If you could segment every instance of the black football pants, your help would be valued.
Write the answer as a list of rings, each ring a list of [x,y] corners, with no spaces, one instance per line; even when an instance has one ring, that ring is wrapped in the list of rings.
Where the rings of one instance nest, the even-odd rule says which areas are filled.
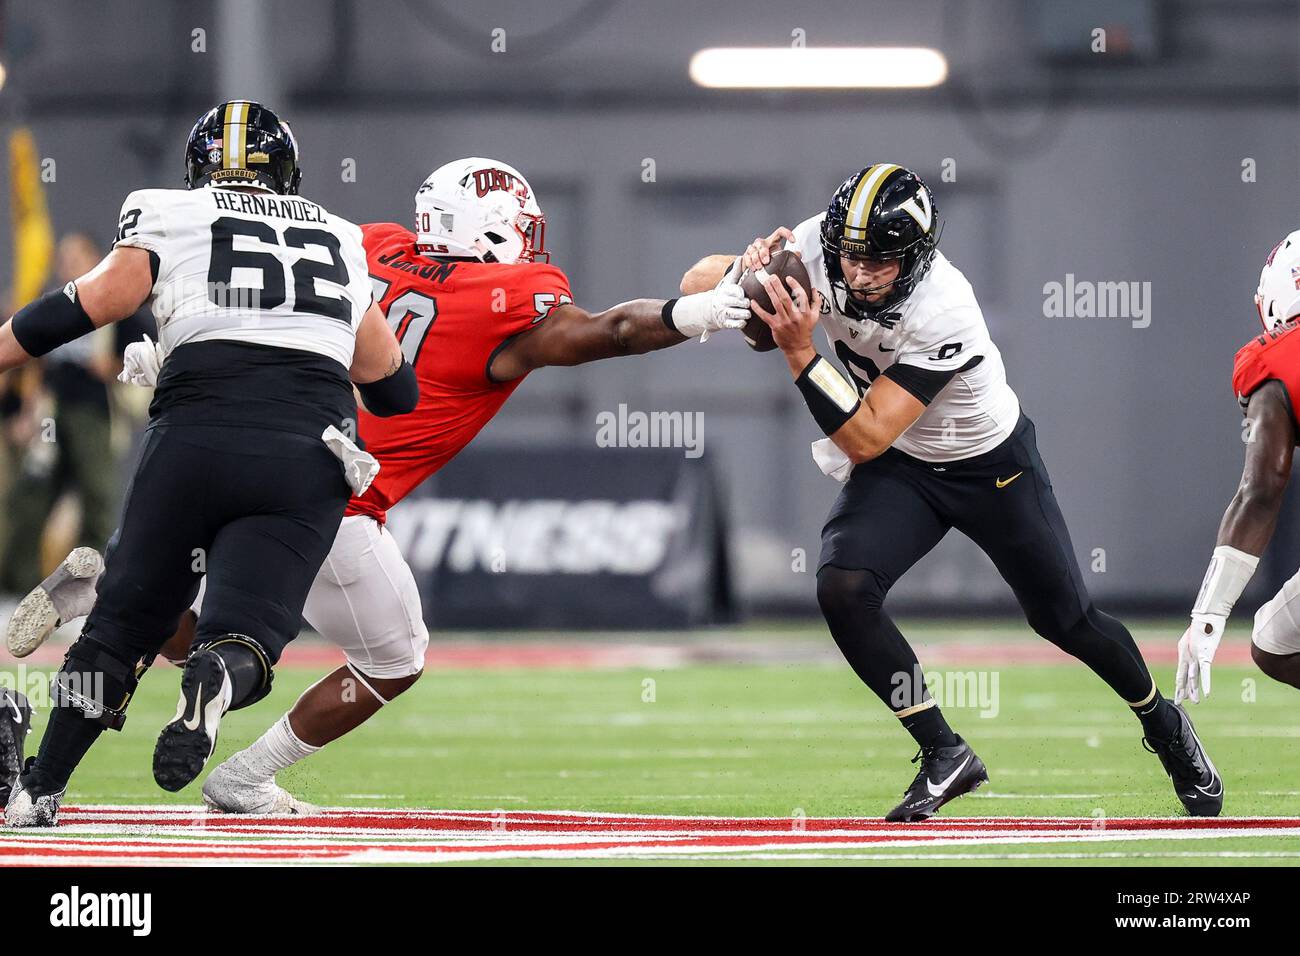
[[[286,432],[225,426],[155,425],[148,430],[129,489],[121,524],[106,553],[106,571],[98,586],[97,602],[82,633],[132,658],[154,654],[171,634],[181,613],[191,605],[203,574],[208,577],[196,641],[229,633],[248,635],[261,645],[273,664],[298,631],[306,595],[333,542],[350,492],[339,464],[321,440]]]
[[[339,463],[321,440],[284,431],[214,425],[154,425],[148,429],[128,492],[120,527],[109,546],[95,605],[77,642],[70,648],[62,670],[81,687],[99,687],[93,695],[113,709],[133,689],[136,664],[151,662],[195,597],[202,576],[207,574],[207,588],[194,646],[232,633],[253,639],[272,666],[299,629],[306,596],[331,547],[350,494]],[[54,707],[33,769],[50,793],[63,786],[104,727],[99,721],[85,718],[81,707]]]
[[[984,550],[1015,594],[1033,631],[1085,663],[1130,705],[1148,699],[1154,683],[1130,634],[1121,623],[1096,609],[1086,589],[1048,474],[1037,450],[1033,422],[1022,414],[1012,434],[993,451],[950,463],[928,463],[891,448],[877,459],[858,465],[833,506],[824,529],[818,575],[818,600],[832,635],[855,672],[893,711],[908,709],[928,699],[915,654],[882,605],[891,586],[953,528],[966,535]]]

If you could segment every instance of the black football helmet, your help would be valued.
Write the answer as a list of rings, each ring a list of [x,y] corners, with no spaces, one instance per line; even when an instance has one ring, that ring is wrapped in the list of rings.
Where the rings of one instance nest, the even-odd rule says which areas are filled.
[[[218,105],[201,116],[189,134],[185,152],[186,184],[190,190],[208,184],[260,186],[285,195],[297,194],[301,177],[296,141],[288,124],[280,120],[275,113],[258,103],[245,100],[235,100]]]
[[[892,164],[876,164],[863,169],[843,182],[834,194],[821,227],[821,242],[827,274],[837,306],[843,313],[873,320],[906,299],[929,270],[937,249],[941,225],[932,194],[920,177],[906,168]],[[840,264],[840,258],[882,260],[901,259],[900,271],[887,296],[874,304],[852,296]],[[875,292],[888,286],[865,291]]]

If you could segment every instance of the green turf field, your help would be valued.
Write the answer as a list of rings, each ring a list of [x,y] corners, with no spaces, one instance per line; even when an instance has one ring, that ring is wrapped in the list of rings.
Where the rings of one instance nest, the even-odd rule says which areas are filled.
[[[807,665],[693,666],[668,670],[457,672],[430,674],[366,726],[287,773],[283,782],[314,802],[349,805],[594,809],[664,813],[857,815],[882,814],[911,778],[912,743],[845,667]],[[992,786],[949,812],[1032,815],[1137,815],[1173,813],[1177,806],[1155,758],[1141,748],[1137,723],[1095,678],[1079,668],[1053,666],[999,670],[999,714],[982,718],[976,708],[945,708],[954,727],[972,742],[989,767]],[[1260,678],[1253,704],[1240,701],[1240,684],[1257,679],[1256,671],[1220,667],[1215,697],[1191,712],[1229,787],[1225,813],[1290,815],[1300,807],[1298,694]],[[100,740],[74,779],[72,796],[82,802],[196,802],[197,786],[172,796],[157,790],[148,768],[157,730],[174,712],[178,671],[160,668],[149,675],[132,705],[126,730]],[[217,758],[251,742],[318,675],[289,669],[278,675],[274,694],[254,708],[228,715]],[[646,680],[654,680],[654,702],[643,701]]]
[[[662,669],[572,670],[460,670],[431,673],[362,729],[280,776],[282,784],[309,801],[332,806],[529,810],[551,809],[722,816],[882,816],[914,774],[912,742],[842,663],[696,664]],[[947,807],[942,816],[1174,816],[1182,813],[1156,758],[1142,749],[1137,722],[1100,681],[1080,666],[976,667],[997,696],[945,708],[951,724],[973,744],[990,769],[991,785]],[[1297,758],[1300,695],[1247,668],[1215,667],[1215,697],[1190,711],[1226,782],[1225,816],[1300,816],[1300,763]],[[156,788],[149,767],[156,733],[174,712],[179,671],[159,665],[137,693],[124,734],[105,734],[71,781],[69,804],[199,803],[198,784],[172,796]],[[1075,853],[1094,863],[1136,859],[1149,863],[1244,862],[1253,865],[1300,862],[1300,838],[1279,836],[1154,843],[1133,840],[1083,847],[984,846],[953,852],[953,858],[1031,862]],[[319,673],[290,667],[279,672],[273,694],[254,708],[227,715],[216,759],[254,740]],[[864,856],[860,847],[845,859],[917,862],[906,851],[881,849]]]

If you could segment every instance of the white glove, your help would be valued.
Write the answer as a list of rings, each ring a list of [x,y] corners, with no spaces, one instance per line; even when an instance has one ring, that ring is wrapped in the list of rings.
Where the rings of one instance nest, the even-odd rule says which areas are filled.
[[[123,355],[123,369],[117,377],[120,382],[146,387],[155,387],[164,357],[160,345],[154,343],[147,334],[141,341],[128,344]]]
[[[1211,665],[1226,626],[1226,617],[1218,615],[1206,615],[1196,614],[1178,642],[1179,658],[1176,677],[1175,704],[1189,698],[1194,703],[1199,703],[1202,697],[1208,697],[1211,690]]]
[[[689,339],[701,335],[701,341],[706,341],[710,333],[722,329],[741,329],[751,316],[748,300],[738,284],[724,281],[714,289],[680,297],[674,304],[670,316],[674,328]]]
[[[380,471],[380,464],[372,455],[362,450],[336,427],[331,425],[324,430],[321,437],[329,449],[339,460],[346,480],[355,495],[363,495]]]

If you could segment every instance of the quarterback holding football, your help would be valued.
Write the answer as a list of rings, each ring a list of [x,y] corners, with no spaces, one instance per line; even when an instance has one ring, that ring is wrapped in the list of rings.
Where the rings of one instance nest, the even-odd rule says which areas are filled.
[[[1021,409],[969,281],[937,248],[942,224],[931,191],[913,171],[883,162],[855,172],[837,188],[825,212],[756,240],[741,256],[709,255],[683,277],[683,293],[758,276],[772,309],[751,300],[751,308],[767,324],[813,417],[828,438],[813,444],[814,457],[824,472],[845,483],[823,529],[817,580],[817,598],[832,635],[857,676],[887,705],[918,744],[920,769],[888,821],[919,821],[988,780],[985,766],[968,743],[954,733],[923,681],[915,653],[882,605],[892,585],[954,528],[980,545],[1013,590],[1032,629],[1091,668],[1129,706],[1142,725],[1144,742],[1160,759],[1186,809],[1194,815],[1218,815],[1224,798],[1221,780],[1184,712],[1160,693],[1128,629],[1095,607],[1083,581],[1066,526],[1036,444],[1034,424]],[[812,284],[811,299],[793,276],[768,273],[772,250],[783,246],[798,254]],[[819,324],[844,373],[816,350],[812,336]]]

